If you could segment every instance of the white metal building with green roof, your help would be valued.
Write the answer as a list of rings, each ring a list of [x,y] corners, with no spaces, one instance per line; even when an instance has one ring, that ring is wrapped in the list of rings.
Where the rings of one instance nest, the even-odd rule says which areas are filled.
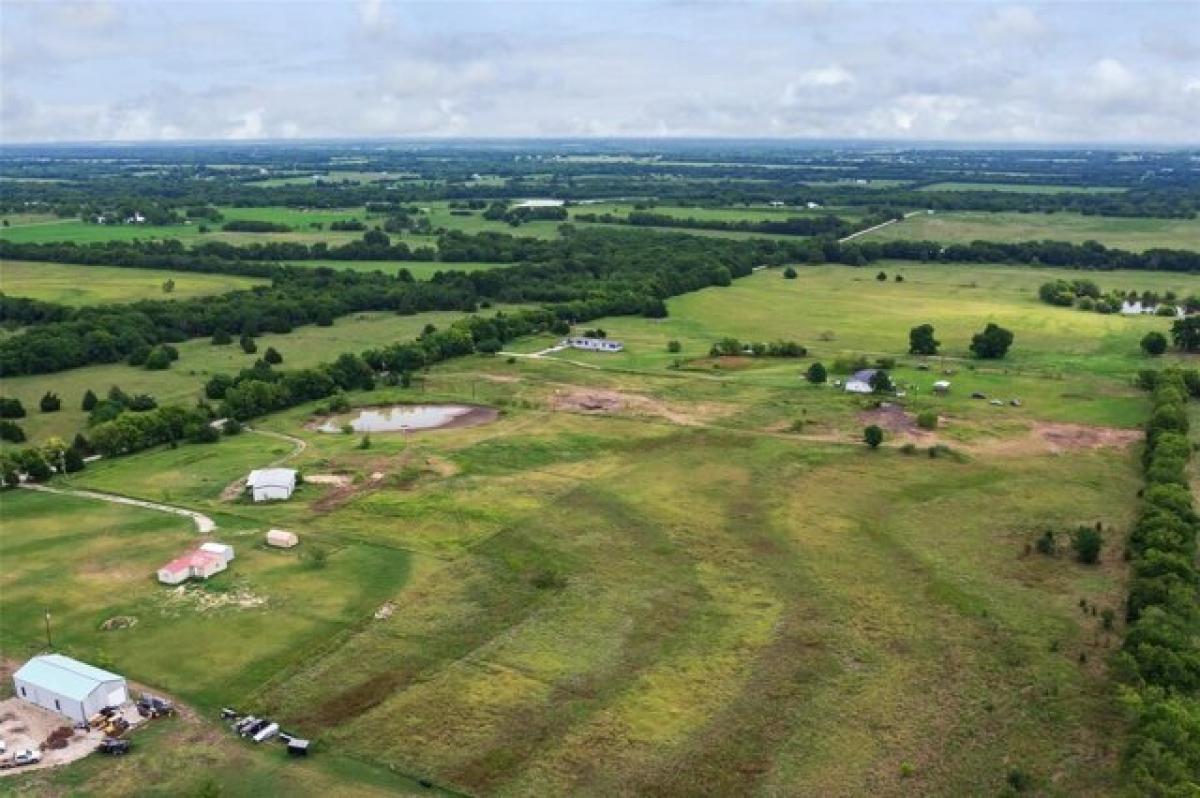
[[[58,713],[79,722],[85,722],[105,707],[123,705],[128,699],[126,679],[118,675],[59,654],[47,654],[33,657],[13,674],[15,695],[44,708]]]

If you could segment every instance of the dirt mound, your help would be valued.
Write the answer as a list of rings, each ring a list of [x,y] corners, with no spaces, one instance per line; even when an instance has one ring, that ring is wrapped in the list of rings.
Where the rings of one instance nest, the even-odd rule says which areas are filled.
[[[658,399],[642,395],[606,389],[562,386],[555,389],[549,401],[551,409],[560,411],[591,414],[618,414],[625,412],[636,415],[658,416],[681,425],[698,425],[712,418],[725,414],[730,409],[717,403],[703,403],[684,406],[672,405]]]
[[[246,486],[246,478],[241,478],[232,482],[223,489],[220,495],[220,501],[225,502],[234,502],[244,494]]]

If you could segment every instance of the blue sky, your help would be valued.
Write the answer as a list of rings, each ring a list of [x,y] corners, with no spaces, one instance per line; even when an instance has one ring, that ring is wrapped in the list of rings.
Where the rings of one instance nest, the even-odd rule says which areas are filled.
[[[220,2],[175,1],[5,2],[0,5],[0,138],[7,141],[479,136],[729,136],[1022,142],[1117,141],[1196,144],[1200,139],[1200,2],[1055,3],[781,1],[665,2],[389,2],[385,0]]]

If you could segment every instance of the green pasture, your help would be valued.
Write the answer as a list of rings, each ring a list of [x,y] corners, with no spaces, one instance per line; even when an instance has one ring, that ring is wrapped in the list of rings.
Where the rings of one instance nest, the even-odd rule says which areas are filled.
[[[1200,219],[1175,219],[1090,216],[1065,212],[1048,214],[1005,212],[940,211],[934,214],[921,213],[863,236],[862,241],[909,240],[930,240],[948,243],[969,243],[976,240],[1003,242],[1039,240],[1052,240],[1079,243],[1089,240],[1096,240],[1108,247],[1139,251],[1154,248],[1200,250]]]
[[[244,289],[264,284],[268,281],[232,275],[110,267],[103,266],[5,260],[0,263],[0,291],[10,296],[29,298],[74,306],[82,306],[131,302],[143,299],[183,299]],[[165,293],[163,287],[168,279],[174,282],[172,293]]]
[[[226,702],[268,713],[317,740],[318,752],[300,779],[258,750],[206,741],[206,762],[241,764],[247,785],[217,777],[232,796],[280,777],[298,794],[409,789],[385,773],[418,776],[469,795],[579,795],[1001,795],[1013,769],[1028,774],[1040,795],[1115,795],[1123,726],[1105,664],[1123,629],[1104,629],[1098,613],[1122,606],[1126,569],[1120,553],[1141,486],[1137,445],[1090,443],[1089,430],[1135,437],[1149,404],[1131,377],[1148,363],[1136,343],[1168,320],[1109,316],[1041,304],[1036,286],[1077,272],[1008,267],[884,263],[865,268],[799,265],[795,281],[775,269],[668,301],[667,319],[616,317],[588,322],[627,344],[619,355],[565,351],[540,358],[470,356],[423,371],[412,386],[349,394],[355,406],[468,401],[500,410],[492,424],[411,433],[327,434],[312,429],[318,402],[254,421],[255,430],[208,445],[184,444],[100,462],[57,484],[180,504],[212,515],[239,558],[203,590],[267,596],[266,605],[196,612],[187,604],[164,611],[152,568],[196,536],[185,518],[21,492],[3,495],[0,532],[0,651],[17,658],[38,648],[40,607],[50,602],[66,648],[175,693],[210,714]],[[189,401],[208,372],[250,364],[255,357],[197,340],[165,374],[112,365],[7,381],[28,406],[58,379],[67,412],[25,420],[31,432],[64,434],[84,387],[145,391]],[[890,419],[933,408],[942,419],[936,432],[890,429],[879,451],[860,444],[862,426],[886,418],[874,401],[800,379],[810,362],[854,354],[897,357],[894,375],[906,391]],[[287,368],[415,335],[429,319],[440,326],[457,314],[363,315],[258,341],[281,350]],[[221,493],[250,469],[283,460],[308,476],[340,475],[346,486],[306,481],[289,502],[257,504]],[[1105,545],[1098,567],[1032,552],[1040,534],[1102,522]],[[729,335],[745,341],[795,340],[810,348],[806,359],[709,359],[710,344]],[[1195,278],[1153,271],[1090,274],[1105,288],[1189,292]],[[991,320],[1013,329],[1016,343],[1003,362],[968,359],[968,338]],[[48,795],[72,782],[85,791],[103,778],[92,761],[24,782]],[[180,740],[169,727],[146,745],[150,773],[179,761]],[[943,356],[907,356],[909,328],[933,323]],[[290,553],[260,547],[262,532],[275,525],[296,531],[304,542]],[[99,622],[118,614],[140,618],[134,629],[100,633]],[[511,352],[532,353],[555,342],[547,335],[509,343]],[[1023,403],[998,407],[969,397],[972,390]],[[314,546],[329,552],[322,569],[302,558]],[[304,439],[304,451],[263,433],[273,431]],[[952,380],[949,396],[932,396],[933,380]],[[166,783],[195,788],[185,768]],[[1043,435],[1052,426],[1064,443],[1051,448]]]

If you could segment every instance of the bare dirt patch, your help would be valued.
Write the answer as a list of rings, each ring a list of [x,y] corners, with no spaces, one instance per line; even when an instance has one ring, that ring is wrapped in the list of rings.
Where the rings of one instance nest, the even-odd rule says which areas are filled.
[[[1020,456],[1045,453],[1054,454],[1105,448],[1125,448],[1139,441],[1143,436],[1140,430],[1064,423],[1036,422],[1025,435],[972,444],[971,449],[982,453]]]
[[[220,495],[220,501],[225,502],[232,502],[237,500],[244,494],[246,486],[246,478],[239,478],[228,485],[223,489]]]
[[[730,407],[716,403],[704,403],[685,405],[676,405],[644,395],[605,389],[564,385],[556,388],[550,398],[549,403],[551,408],[558,411],[592,414],[623,414],[657,416],[682,425],[694,426],[730,412]]]
[[[314,474],[310,475],[306,474],[304,477],[304,483],[328,485],[333,485],[338,487],[342,487],[351,484],[353,478],[349,475],[331,474]]]
[[[880,407],[860,412],[858,418],[865,425],[876,425],[894,434],[905,434],[917,436],[926,436],[931,433],[918,427],[914,415],[907,412],[899,405],[891,403],[883,403]]]
[[[74,728],[71,720],[22,699],[14,697],[0,702],[0,739],[5,741],[7,749],[5,759],[22,750],[41,751],[42,757],[40,763],[0,771],[0,776],[9,775],[61,765],[78,760],[93,752],[104,736],[102,731],[94,729],[83,730]],[[133,727],[142,721],[130,703],[122,707],[122,715]]]

